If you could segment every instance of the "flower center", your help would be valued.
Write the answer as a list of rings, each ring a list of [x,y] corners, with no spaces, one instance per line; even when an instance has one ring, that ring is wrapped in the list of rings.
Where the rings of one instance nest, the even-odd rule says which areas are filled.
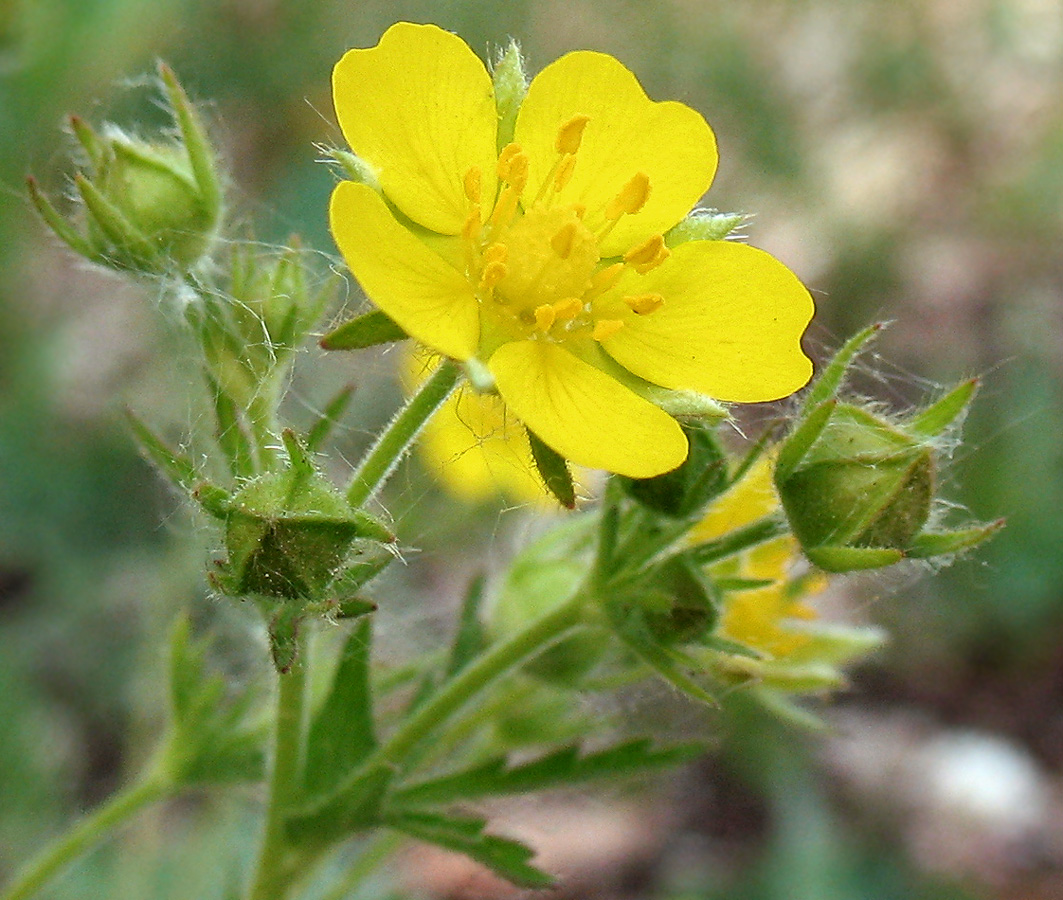
[[[661,235],[655,235],[614,260],[602,260],[599,246],[623,215],[639,213],[651,193],[649,176],[637,171],[594,216],[605,223],[595,232],[584,223],[586,209],[578,204],[562,204],[558,197],[572,178],[588,117],[577,115],[560,126],[555,143],[556,161],[528,200],[529,157],[519,145],[510,143],[500,151],[497,166],[499,189],[492,205],[485,210],[480,169],[474,168],[465,173],[464,188],[471,208],[461,235],[465,246],[466,273],[475,288],[481,311],[481,353],[485,359],[501,344],[516,339],[567,341],[578,339],[605,340],[624,327],[623,314],[649,315],[666,302],[660,294],[649,293],[622,298],[623,308],[612,302],[611,310],[596,300],[615,285],[626,267],[644,274],[662,263],[670,255]]]

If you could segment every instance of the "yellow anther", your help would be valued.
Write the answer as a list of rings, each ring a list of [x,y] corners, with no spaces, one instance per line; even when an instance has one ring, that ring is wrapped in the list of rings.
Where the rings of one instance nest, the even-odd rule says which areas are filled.
[[[553,304],[553,308],[555,315],[557,321],[565,321],[573,319],[583,311],[583,304],[581,299],[576,297],[570,297],[558,301]]]
[[[485,250],[483,254],[483,260],[485,265],[493,263],[506,263],[509,254],[508,247],[504,244],[495,242],[489,245]]]
[[[576,115],[563,124],[558,132],[555,146],[558,153],[565,154],[576,154],[580,147],[585,127],[589,121],[589,117],[584,115]]]
[[[510,143],[501,151],[498,161],[497,173],[499,178],[506,183],[513,186],[519,190],[523,190],[528,178],[529,160],[528,156],[518,144]]]
[[[463,180],[463,185],[465,194],[468,200],[475,204],[481,203],[482,187],[482,172],[478,166],[472,166],[466,173]]]
[[[628,251],[624,256],[624,261],[638,272],[644,274],[664,262],[670,254],[670,250],[665,245],[663,236],[657,234]]]
[[[582,221],[586,213],[586,204],[572,204],[571,209],[576,218]]]
[[[572,251],[577,232],[577,227],[576,223],[570,221],[561,227],[553,236],[550,240],[550,244],[555,253],[562,259],[568,259]]]
[[[639,295],[625,296],[622,301],[635,313],[641,315],[646,315],[655,312],[663,306],[664,302],[663,296],[657,293],[648,293]]]
[[[614,286],[623,272],[625,267],[623,263],[615,263],[600,270],[592,276],[587,293],[593,296],[603,293]]]
[[[634,214],[640,211],[648,200],[650,193],[650,183],[649,178],[645,173],[639,172],[629,180],[617,195],[607,206],[605,212],[606,219],[614,220],[625,214]]]
[[[624,321],[613,319],[600,319],[594,323],[592,334],[593,340],[600,342],[604,341],[614,335],[624,327]]]
[[[553,187],[555,191],[559,192],[564,189],[571,180],[574,171],[576,158],[574,155],[567,155],[562,158],[556,169],[553,180]]]
[[[489,262],[483,269],[480,278],[480,286],[482,290],[489,291],[505,277],[508,271],[507,267],[504,263],[497,261]]]
[[[535,308],[533,312],[536,328],[546,333],[553,325],[556,319],[556,312],[553,306],[548,304],[544,304]]]

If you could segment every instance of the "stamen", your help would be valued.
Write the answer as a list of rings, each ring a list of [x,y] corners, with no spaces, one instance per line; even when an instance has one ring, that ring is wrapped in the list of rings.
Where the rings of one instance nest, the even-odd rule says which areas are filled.
[[[616,334],[620,330],[624,327],[624,321],[613,319],[600,319],[594,323],[592,334],[593,341],[601,342]]]
[[[571,155],[577,153],[580,147],[585,127],[589,121],[589,117],[584,115],[575,115],[559,128],[555,146],[558,153]]]
[[[501,151],[498,160],[497,174],[499,178],[507,184],[517,189],[518,192],[523,190],[528,178],[529,162],[528,156],[518,144],[510,143]]]
[[[548,304],[544,304],[535,308],[533,312],[536,328],[546,333],[553,325],[556,319],[556,312],[553,306]]]
[[[624,256],[624,262],[632,267],[640,274],[644,274],[664,262],[670,255],[670,251],[665,245],[663,236],[658,234],[653,236],[630,250]]]
[[[552,307],[557,321],[565,321],[573,319],[583,311],[583,303],[581,299],[576,297],[570,297],[555,302]]]
[[[598,296],[614,286],[623,272],[625,267],[623,263],[615,263],[600,270],[594,274],[590,280],[590,284],[585,294],[588,299]]]
[[[572,251],[577,231],[577,225],[573,222],[568,222],[558,230],[550,240],[551,247],[558,256],[562,259],[568,259]]]
[[[643,208],[650,195],[650,184],[649,177],[645,173],[639,172],[630,179],[616,196],[607,206],[605,212],[606,219],[612,221],[618,219],[625,214],[635,214]]]
[[[497,242],[489,245],[484,252],[483,257],[485,264],[496,263],[506,263],[509,253],[507,245]]]
[[[624,297],[623,302],[634,312],[639,315],[646,315],[654,312],[661,308],[664,303],[664,299],[662,295],[657,293],[648,293],[637,295]]]
[[[553,188],[555,192],[559,192],[563,190],[571,180],[575,165],[576,157],[573,155],[566,155],[560,160],[553,178]]]
[[[479,231],[482,224],[480,206],[476,205],[471,210],[462,228],[462,238],[467,242],[472,243],[478,236]]]
[[[478,166],[472,166],[466,173],[463,180],[464,191],[466,196],[472,203],[477,204],[481,203],[482,187],[482,172]]]
[[[508,270],[505,264],[499,261],[494,261],[489,263],[483,268],[480,278],[480,289],[486,292],[490,292],[506,275]]]

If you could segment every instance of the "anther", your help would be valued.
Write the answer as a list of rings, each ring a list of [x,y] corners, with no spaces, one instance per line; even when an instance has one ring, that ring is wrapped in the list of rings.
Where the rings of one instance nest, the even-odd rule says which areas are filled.
[[[528,156],[518,144],[510,143],[501,151],[498,160],[497,174],[500,179],[518,190],[523,190],[528,178],[529,162]]]
[[[499,261],[494,261],[488,263],[482,270],[480,278],[480,289],[487,291],[492,290],[506,275],[508,270],[505,264]]]
[[[635,214],[643,208],[650,195],[650,183],[649,178],[645,173],[639,172],[628,181],[617,195],[606,207],[605,216],[607,220],[615,220],[625,214]]]
[[[624,256],[624,262],[634,268],[637,273],[644,274],[664,262],[670,255],[670,250],[666,247],[663,236],[659,234],[653,236],[630,250]]]
[[[548,304],[544,304],[535,308],[533,312],[536,328],[543,332],[547,332],[553,325],[556,319],[556,312],[553,306]]]
[[[481,203],[482,187],[482,172],[478,166],[472,166],[466,173],[463,180],[463,185],[465,194],[468,200],[475,204]]]
[[[614,286],[623,272],[625,267],[623,263],[615,263],[600,270],[591,277],[589,286],[586,294],[593,297],[605,292]]]
[[[485,264],[496,263],[505,263],[508,258],[508,248],[505,244],[496,242],[489,245],[485,250],[483,254],[483,260]]]
[[[585,127],[589,121],[589,117],[584,115],[575,115],[559,128],[555,145],[557,152],[563,154],[576,154],[580,147]]]
[[[570,297],[555,302],[552,307],[557,321],[565,321],[573,319],[583,311],[583,303],[581,299],[576,297]]]
[[[593,327],[592,334],[593,340],[600,342],[604,341],[614,335],[624,327],[624,321],[613,319],[600,319],[595,322]]]
[[[625,296],[622,301],[634,312],[639,315],[646,315],[655,312],[663,306],[664,302],[663,296],[657,293],[648,293],[639,295]]]

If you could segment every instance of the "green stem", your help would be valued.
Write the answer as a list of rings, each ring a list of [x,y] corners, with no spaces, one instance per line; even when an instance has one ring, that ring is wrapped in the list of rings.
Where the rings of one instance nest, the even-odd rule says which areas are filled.
[[[32,896],[65,867],[102,840],[113,830],[147,806],[167,795],[171,789],[171,782],[156,767],[150,770],[151,775],[115,794],[104,804],[86,817],[65,836],[28,863],[0,895],[0,900],[23,900]]]
[[[462,374],[462,367],[457,361],[446,359],[421,386],[418,391],[396,415],[379,436],[354,473],[346,495],[352,507],[359,507],[365,504],[379,489],[409,448],[427,421],[456,387]]]
[[[358,774],[383,765],[393,766],[401,770],[409,754],[434,730],[459,710],[478,693],[553,643],[566,632],[581,622],[583,607],[589,600],[585,591],[580,590],[567,600],[507,639],[493,645],[445,684],[423,705],[416,710],[365,763]]]
[[[304,709],[306,689],[305,642],[297,651],[296,659],[288,672],[279,674],[272,764],[269,782],[269,794],[264,838],[254,879],[248,896],[250,900],[280,900],[285,897],[299,868],[286,839],[285,821],[294,797],[298,795],[303,738]]]
[[[729,557],[765,542],[789,533],[789,527],[786,521],[780,514],[772,513],[742,527],[736,529],[715,540],[704,543],[692,549],[691,556],[698,564],[707,565]]]

